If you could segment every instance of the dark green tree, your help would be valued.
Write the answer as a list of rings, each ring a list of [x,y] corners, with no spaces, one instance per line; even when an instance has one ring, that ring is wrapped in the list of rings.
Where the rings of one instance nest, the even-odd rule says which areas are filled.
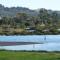
[[[41,20],[41,24],[42,23],[46,24],[47,23],[48,15],[48,11],[46,9],[42,8],[41,8],[39,12],[39,13],[38,17],[39,16]]]

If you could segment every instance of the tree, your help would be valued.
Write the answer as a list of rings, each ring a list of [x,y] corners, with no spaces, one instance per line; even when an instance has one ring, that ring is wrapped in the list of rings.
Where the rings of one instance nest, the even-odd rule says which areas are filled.
[[[2,24],[8,24],[8,20],[7,17],[3,17],[2,20]]]
[[[18,13],[17,12],[16,17],[19,21],[20,22],[24,22],[24,20],[26,20],[28,16],[27,15],[26,13]]]
[[[58,21],[58,15],[56,11],[55,10],[52,14],[53,23],[56,25]]]
[[[41,8],[39,12],[39,16],[38,14],[39,18],[40,16],[41,22],[46,24],[47,23],[48,15],[48,11],[46,9],[42,8]]]

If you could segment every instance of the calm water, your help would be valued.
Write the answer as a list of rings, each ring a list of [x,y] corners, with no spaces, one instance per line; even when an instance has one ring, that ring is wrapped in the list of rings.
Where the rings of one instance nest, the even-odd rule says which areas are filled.
[[[0,46],[0,49],[15,50],[41,50],[54,51],[60,51],[60,35],[28,35],[24,36],[0,36],[0,41],[7,42],[7,41],[10,42],[41,42],[45,44],[35,44],[27,45],[23,45],[9,46]],[[46,40],[45,41],[45,39],[46,39]]]

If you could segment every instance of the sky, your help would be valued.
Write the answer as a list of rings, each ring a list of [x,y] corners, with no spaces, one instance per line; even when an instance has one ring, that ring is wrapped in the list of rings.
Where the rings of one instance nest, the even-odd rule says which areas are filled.
[[[60,0],[0,0],[0,4],[4,5],[6,7],[18,7],[16,6],[21,7],[26,7],[30,9],[37,9],[44,8],[54,10],[60,10]]]

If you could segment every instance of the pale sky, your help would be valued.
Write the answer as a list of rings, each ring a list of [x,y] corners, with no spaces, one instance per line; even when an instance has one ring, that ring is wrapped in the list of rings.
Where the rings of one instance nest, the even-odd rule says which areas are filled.
[[[16,7],[17,6],[22,7],[26,7],[32,9],[36,9],[43,8],[55,10],[60,10],[60,0],[0,0],[0,4],[2,4],[6,7],[11,7],[15,6]]]

